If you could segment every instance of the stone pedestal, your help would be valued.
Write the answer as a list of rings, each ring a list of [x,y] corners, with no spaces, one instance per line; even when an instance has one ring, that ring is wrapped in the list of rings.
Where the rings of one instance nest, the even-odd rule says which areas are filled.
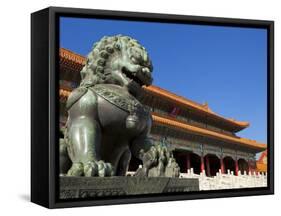
[[[60,197],[61,199],[97,197],[116,196],[130,195],[145,194],[154,194],[163,193],[180,192],[199,191],[199,183],[198,179],[178,178],[156,177],[136,177],[116,176],[114,177],[60,177]]]

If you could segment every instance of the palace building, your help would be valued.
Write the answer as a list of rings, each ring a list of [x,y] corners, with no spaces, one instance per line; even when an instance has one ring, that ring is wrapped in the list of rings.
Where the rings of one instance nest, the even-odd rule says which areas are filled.
[[[207,104],[200,104],[180,96],[154,85],[145,88],[139,100],[144,104],[150,107],[152,113],[153,123],[151,133],[151,139],[155,142],[159,142],[163,140],[167,143],[180,167],[182,173],[186,173],[188,169],[193,168],[194,173],[198,174],[203,171],[209,176],[214,176],[220,169],[223,174],[229,170],[237,175],[239,170],[242,172],[247,172],[266,170],[266,167],[260,167],[255,158],[257,153],[265,151],[267,147],[266,144],[237,136],[236,133],[248,127],[249,123],[223,117],[211,110]],[[80,72],[87,58],[62,48],[60,50],[60,88],[59,92],[60,98],[60,126],[63,127],[66,121],[67,115],[65,108],[65,104],[68,96],[73,89],[79,86],[80,80]],[[132,158],[129,169],[131,171],[135,171],[138,167],[140,162],[137,158]]]

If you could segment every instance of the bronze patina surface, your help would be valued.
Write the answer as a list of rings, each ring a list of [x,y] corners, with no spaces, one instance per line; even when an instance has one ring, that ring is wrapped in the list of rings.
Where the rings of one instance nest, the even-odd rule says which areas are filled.
[[[95,43],[92,50],[87,57],[86,63],[81,72],[81,82],[79,87],[72,91],[67,102],[68,118],[64,133],[64,138],[60,143],[60,170],[61,176],[84,176],[88,177],[123,176],[126,174],[131,157],[133,155],[142,161],[142,167],[136,171],[136,177],[143,177],[147,176],[154,177],[164,176],[169,177],[179,177],[179,167],[172,155],[164,145],[153,143],[148,136],[150,132],[152,121],[150,110],[139,102],[138,97],[142,91],[142,86],[147,86],[152,84],[152,63],[145,48],[139,42],[132,38],[127,36],[117,35],[118,36],[103,37],[99,42]]]

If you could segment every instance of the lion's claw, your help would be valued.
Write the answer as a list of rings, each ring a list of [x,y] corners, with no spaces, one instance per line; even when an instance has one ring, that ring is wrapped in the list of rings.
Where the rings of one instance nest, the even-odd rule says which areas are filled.
[[[83,164],[81,163],[73,163],[70,169],[68,170],[67,175],[68,176],[82,176],[83,174]]]
[[[100,177],[113,176],[114,172],[112,165],[109,163],[105,163],[105,162],[101,160],[97,162],[95,162],[79,163],[73,163],[72,167],[69,170],[67,174],[67,176],[83,176],[83,175],[87,177],[98,176]]]
[[[113,176],[113,174],[114,174],[112,165],[109,163],[105,163],[105,162],[101,160],[101,161],[98,162],[98,176],[102,177],[109,176]]]
[[[98,164],[95,162],[88,162],[88,163],[84,165],[84,176],[89,177],[93,176],[97,176],[98,174]]]

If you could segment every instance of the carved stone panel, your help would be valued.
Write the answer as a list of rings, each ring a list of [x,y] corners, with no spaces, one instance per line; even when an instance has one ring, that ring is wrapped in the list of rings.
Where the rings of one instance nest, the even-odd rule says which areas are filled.
[[[97,197],[107,197],[128,195],[147,194],[153,194],[174,192],[178,192],[199,191],[199,183],[198,179],[184,178],[151,177],[141,177],[115,176],[113,177],[60,177],[60,199],[80,198]]]

